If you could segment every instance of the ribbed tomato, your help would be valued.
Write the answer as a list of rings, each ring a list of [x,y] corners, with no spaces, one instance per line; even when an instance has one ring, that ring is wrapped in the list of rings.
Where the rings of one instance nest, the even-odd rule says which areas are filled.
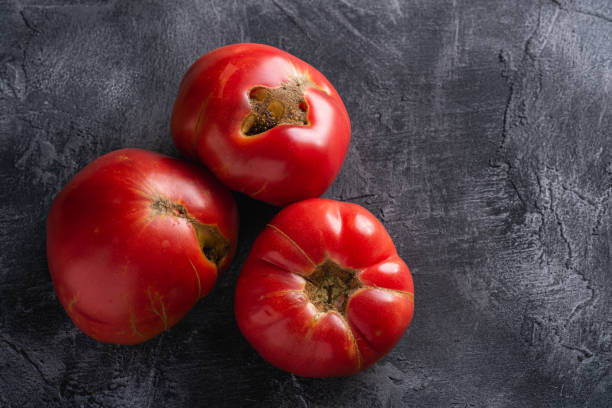
[[[195,302],[211,290],[219,273],[227,268],[235,251],[238,228],[237,208],[230,192],[204,170],[170,157],[138,149],[123,149],[104,155],[86,166],[66,185],[53,202],[47,221],[47,250],[48,262],[58,298],[76,325],[89,336],[104,342],[131,344],[142,342],[169,328],[185,315]]]
[[[242,269],[237,285],[235,299],[235,313],[240,330],[261,356],[273,365],[301,376],[316,377],[342,376],[358,372],[370,366],[393,348],[410,324],[413,315],[414,293],[411,273],[396,251],[394,244],[383,226],[370,212],[358,205],[323,199],[311,199],[287,206],[267,226],[257,239]]]
[[[228,187],[277,206],[321,195],[331,184],[339,172],[350,142],[350,120],[340,97],[326,78],[317,70],[303,61],[274,47],[257,44],[233,44],[212,51],[199,58],[189,69],[182,80],[172,115],[171,128],[175,144],[184,156],[201,161]]]

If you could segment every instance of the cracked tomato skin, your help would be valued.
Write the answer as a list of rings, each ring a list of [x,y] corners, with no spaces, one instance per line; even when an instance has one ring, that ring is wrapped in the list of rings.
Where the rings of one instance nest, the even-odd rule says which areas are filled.
[[[170,157],[139,149],[124,149],[109,153],[92,162],[74,176],[54,200],[47,221],[47,253],[49,268],[58,298],[72,320],[83,332],[100,341],[123,344],[135,344],[150,339],[170,327],[183,317],[199,299],[211,290],[219,273],[228,267],[236,248],[238,221],[237,209],[231,193],[203,169]],[[220,260],[218,266],[205,257],[193,225],[214,226],[226,240],[226,256]],[[169,210],[171,205],[180,210]]]
[[[189,69],[182,80],[172,114],[171,129],[175,145],[185,157],[201,161],[229,188],[274,205],[282,205],[321,195],[331,184],[340,170],[349,145],[351,131],[348,114],[338,93],[321,73],[305,62],[279,49],[266,45],[245,43],[230,45],[216,49],[200,57]],[[313,86],[305,88],[304,97],[308,107],[306,125],[281,124],[255,136],[247,136],[242,131],[242,124],[250,112],[249,91],[257,86],[275,88],[296,78],[312,81]]]
[[[391,350],[400,339],[411,322],[414,305],[414,292],[411,274],[406,264],[399,258],[394,245],[383,225],[369,212],[359,205],[323,199],[311,199],[287,206],[266,227],[256,240],[239,276],[235,297],[235,313],[240,330],[249,342],[262,357],[277,367],[301,376],[312,377],[325,377],[349,375],[366,369]],[[319,311],[309,297],[305,287],[315,268],[327,260],[332,260],[341,267],[353,269],[361,285],[349,295],[345,311]]]

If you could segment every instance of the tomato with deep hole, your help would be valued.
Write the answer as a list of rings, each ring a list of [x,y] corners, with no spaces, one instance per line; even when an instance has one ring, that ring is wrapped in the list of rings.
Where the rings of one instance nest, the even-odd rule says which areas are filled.
[[[277,48],[259,44],[233,44],[213,50],[200,58],[190,67],[182,80],[172,113],[171,128],[175,145],[184,156],[201,161],[227,186],[262,201],[278,206],[321,195],[331,184],[339,172],[350,142],[350,121],[340,96],[327,79],[317,70],[303,61]]]
[[[241,332],[260,355],[274,366],[301,376],[314,377],[344,376],[358,372],[370,366],[393,348],[410,324],[413,315],[414,293],[411,274],[407,266],[398,255],[391,239],[384,227],[370,212],[358,205],[323,199],[311,199],[287,206],[268,224],[256,240],[239,276],[235,297],[235,314]]]
[[[86,334],[103,342],[130,344],[143,342],[169,328],[185,315],[197,301],[211,290],[219,273],[228,267],[236,248],[238,225],[237,208],[230,192],[205,170],[179,160],[144,150],[122,149],[102,156],[85,167],[66,185],[53,202],[47,221],[47,253],[49,268],[58,298],[73,321]]]

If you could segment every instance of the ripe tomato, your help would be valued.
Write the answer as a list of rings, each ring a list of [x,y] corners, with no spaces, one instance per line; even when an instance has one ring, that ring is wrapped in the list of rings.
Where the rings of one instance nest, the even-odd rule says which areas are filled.
[[[259,44],[234,44],[211,51],[200,58],[189,68],[182,81],[172,114],[171,128],[175,144],[180,152],[186,157],[200,160],[228,187],[277,206],[321,195],[331,184],[339,172],[350,142],[350,124],[348,114],[336,90],[320,72],[300,59],[273,47]]]
[[[124,149],[107,154],[90,163],[69,182],[54,200],[47,221],[47,253],[49,267],[58,298],[76,325],[89,336],[104,342],[132,344],[147,340],[172,326],[203,296],[211,290],[218,274],[228,267],[236,248],[238,221],[237,209],[231,194],[206,171],[173,158],[138,149]]]
[[[402,336],[412,319],[414,303],[413,284],[409,269],[399,257],[392,241],[384,227],[370,212],[358,205],[323,199],[311,199],[285,207],[268,225],[257,239],[242,269],[237,285],[235,301],[235,311],[238,324],[245,337],[264,359],[280,368],[302,376],[323,377],[348,375],[367,368],[392,349]]]

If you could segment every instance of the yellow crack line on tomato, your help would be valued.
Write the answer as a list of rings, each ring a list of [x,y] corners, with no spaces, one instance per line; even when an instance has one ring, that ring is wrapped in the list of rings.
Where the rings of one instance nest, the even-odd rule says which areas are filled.
[[[135,322],[135,317],[134,313],[131,313],[130,316],[130,320],[131,326],[133,333],[142,338],[146,338],[142,333],[137,330]]]
[[[363,285],[362,284],[361,289],[368,289],[379,290],[387,292],[390,292],[399,295],[403,295],[409,297],[414,303],[414,293],[400,290],[396,289],[386,288],[375,286],[367,285]]]
[[[255,192],[251,194],[251,198],[252,196],[253,198],[257,195],[264,191],[268,185],[268,180],[266,180],[260,188]]]
[[[198,292],[197,299],[195,300],[199,300],[201,297],[202,296],[201,291],[201,283],[199,275],[199,272],[191,260],[188,257],[188,260],[192,267],[195,273],[196,278],[198,287]]]
[[[301,277],[303,276],[299,274],[290,270],[287,268],[271,260],[261,257],[263,258],[258,258],[262,261],[272,266],[285,272],[294,274]]]
[[[373,350],[377,350],[377,348],[373,346],[370,342],[361,331],[357,326],[354,326],[354,331],[358,333],[364,342]],[[347,326],[348,325],[348,321],[346,318],[345,321],[347,322]],[[347,327],[351,328],[351,326],[349,326]]]
[[[271,228],[280,234],[285,238],[312,264],[312,266],[316,268],[317,265],[315,263],[298,244],[292,239],[284,232],[277,227],[272,224],[267,224],[267,226]]]
[[[152,311],[160,318],[164,325],[164,330],[168,330],[168,324],[167,317],[165,309],[165,306],[161,297],[158,293],[157,295],[157,299],[161,306],[161,314],[160,311],[155,307],[153,299],[151,294],[151,290],[149,287],[146,292],[149,298]]]
[[[308,342],[311,338],[319,322],[320,318],[320,313],[316,312],[313,314],[310,326],[304,337]]]
[[[304,287],[308,280],[307,276],[303,275],[298,272],[293,271],[288,268],[273,261],[269,259],[263,257],[258,259],[262,261],[269,265],[282,271],[296,276],[298,277],[304,281]]]
[[[297,289],[282,289],[284,290],[279,290],[267,293],[259,297],[258,300],[259,301],[270,298],[281,296],[288,293],[298,293],[303,294],[303,290]]]
[[[348,335],[354,346],[357,359],[357,367],[355,372],[360,372],[362,365],[362,355],[351,327],[346,317],[340,313],[336,311],[331,311],[327,313],[336,313],[341,319],[345,325]]]
[[[67,309],[70,313],[72,310],[72,308],[75,302],[76,303],[78,300],[78,296],[76,293],[71,300],[69,302],[67,306]]]

